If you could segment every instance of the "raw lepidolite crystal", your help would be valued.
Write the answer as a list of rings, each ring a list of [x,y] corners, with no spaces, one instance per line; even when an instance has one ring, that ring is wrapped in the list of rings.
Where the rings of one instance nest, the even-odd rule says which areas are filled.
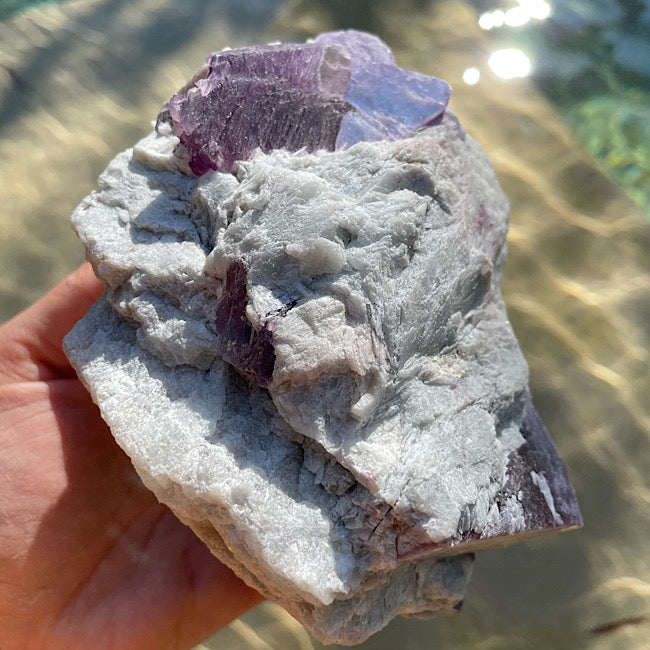
[[[66,352],[144,481],[239,576],[282,605],[324,642],[358,643],[396,616],[449,613],[461,605],[475,549],[581,525],[580,514],[566,472],[531,402],[525,362],[509,324],[499,290],[509,209],[487,158],[446,107],[450,88],[442,81],[400,69],[384,43],[365,33],[325,34],[304,45],[274,45],[215,53],[160,114],[155,132],[110,163],[97,190],[73,213],[73,223],[107,292],[66,338]]]
[[[364,33],[350,31],[322,34],[313,42],[301,45],[271,45],[228,50],[212,54],[187,86],[170,99],[169,112],[174,124],[174,132],[189,151],[191,169],[199,175],[210,169],[230,172],[236,162],[248,158],[258,147],[267,153],[275,149],[300,150],[339,149],[361,141],[391,140],[411,134],[418,128],[432,123],[441,116],[447,104],[451,90],[447,82],[398,67],[390,50],[379,39]]]

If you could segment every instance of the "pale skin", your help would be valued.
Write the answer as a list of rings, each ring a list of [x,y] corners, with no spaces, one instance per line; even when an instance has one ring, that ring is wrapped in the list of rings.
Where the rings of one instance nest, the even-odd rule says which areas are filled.
[[[206,546],[140,483],[129,461],[113,439],[94,404],[61,350],[62,338],[104,290],[88,265],[84,265],[57,285],[49,294],[0,328],[0,646],[5,650],[158,650],[190,648],[260,601],[262,597],[243,583],[210,554]]]

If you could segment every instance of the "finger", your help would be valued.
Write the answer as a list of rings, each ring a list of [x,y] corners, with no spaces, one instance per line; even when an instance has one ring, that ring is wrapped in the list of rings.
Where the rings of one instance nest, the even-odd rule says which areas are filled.
[[[90,264],[86,263],[64,279],[47,294],[33,305],[22,312],[0,328],[0,375],[27,380],[47,380],[71,370],[62,348],[62,339],[79,319],[83,317],[90,307],[102,294],[104,286],[95,276]]]

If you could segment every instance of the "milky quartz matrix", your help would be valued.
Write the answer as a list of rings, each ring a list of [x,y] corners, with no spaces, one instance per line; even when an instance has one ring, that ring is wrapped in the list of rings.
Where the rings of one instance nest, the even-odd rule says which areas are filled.
[[[565,470],[532,404],[525,362],[506,315],[500,288],[509,207],[487,158],[446,107],[451,90],[444,81],[399,68],[387,46],[372,35],[349,31],[324,34],[305,44],[251,47],[214,53],[162,110],[153,133],[113,160],[71,219],[107,292],[65,339],[66,353],[146,485],[240,577],[283,606],[323,642],[359,643],[399,614],[423,617],[460,609],[476,549],[581,525],[577,503]]]

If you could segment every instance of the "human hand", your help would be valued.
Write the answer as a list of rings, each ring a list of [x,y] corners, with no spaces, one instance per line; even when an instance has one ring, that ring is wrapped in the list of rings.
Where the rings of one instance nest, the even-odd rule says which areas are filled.
[[[37,303],[0,328],[0,646],[3,650],[154,649],[190,648],[261,600],[261,596],[240,581],[208,551],[204,544],[141,484],[127,456],[118,447],[85,388],[81,385],[61,348],[62,339],[104,290],[87,263],[68,277]]]

